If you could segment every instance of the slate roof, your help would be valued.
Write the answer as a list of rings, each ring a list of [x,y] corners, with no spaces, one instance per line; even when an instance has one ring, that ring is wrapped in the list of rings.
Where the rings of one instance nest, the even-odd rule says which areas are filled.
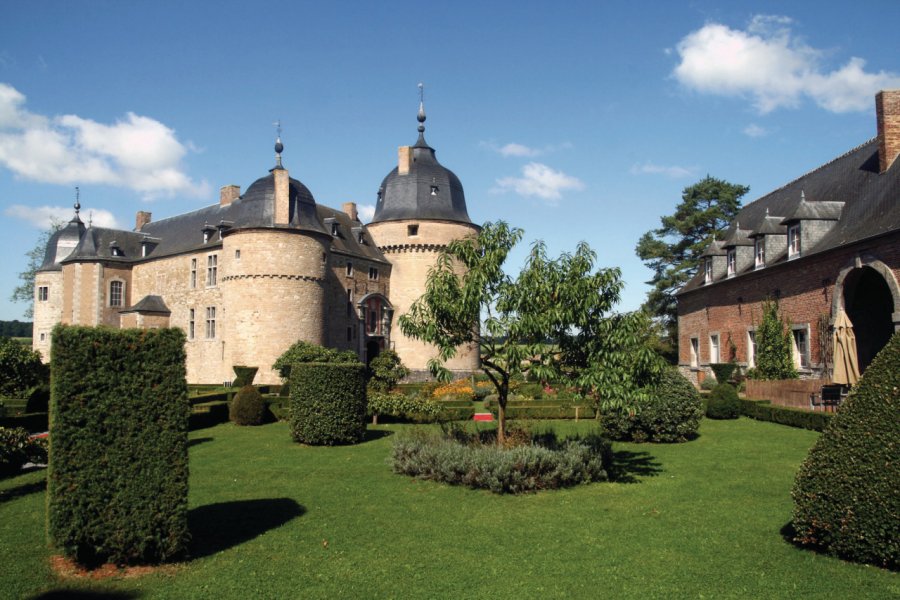
[[[127,309],[120,311],[122,313],[130,313],[135,312],[142,313],[171,314],[162,297],[155,295],[148,295],[141,299],[138,303]]]
[[[110,262],[131,263],[220,247],[219,229],[227,237],[228,232],[243,229],[274,229],[274,174],[270,174],[253,182],[240,197],[228,205],[215,204],[186,213],[147,223],[138,231],[119,230],[96,227],[77,229],[72,223],[51,238],[41,270],[59,270],[63,263],[99,259]],[[336,251],[388,263],[360,222],[353,222],[344,212],[318,205],[307,187],[291,177],[289,187],[290,209],[290,225],[279,225],[280,229],[287,228],[332,237],[332,248]],[[71,254],[62,258],[56,255],[57,242],[59,238],[78,240]],[[323,223],[325,218],[334,218],[340,225],[340,236],[333,238]],[[361,227],[364,243],[359,243],[357,234],[352,231],[354,227]],[[209,230],[209,240],[204,242],[203,229]],[[113,255],[112,245],[118,249],[119,255]],[[147,255],[143,256],[145,244],[147,248]]]
[[[751,237],[763,232],[761,228],[774,229],[773,233],[782,233],[779,229],[785,222],[798,219],[828,219],[838,217],[835,226],[812,248],[804,248],[804,257],[894,231],[900,231],[900,159],[883,173],[879,173],[878,145],[877,138],[873,138],[843,155],[743,207],[736,217],[735,222],[754,226]],[[699,272],[678,293],[683,293],[703,286],[703,273]],[[777,227],[772,221],[776,215],[780,217]]]

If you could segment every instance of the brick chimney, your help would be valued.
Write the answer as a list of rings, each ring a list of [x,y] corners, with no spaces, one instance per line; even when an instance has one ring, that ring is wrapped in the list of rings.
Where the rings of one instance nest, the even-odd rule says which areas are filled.
[[[220,187],[220,205],[225,206],[229,205],[234,201],[240,197],[240,186],[236,185],[228,185]]]
[[[145,225],[151,222],[152,214],[151,212],[141,211],[136,212],[136,218],[135,231],[140,231],[143,227]]]
[[[274,177],[274,224],[279,225],[287,225],[290,221],[290,181],[289,172],[283,168],[276,168],[272,170]]]
[[[885,90],[877,93],[876,101],[877,136],[879,147],[879,171],[883,173],[890,167],[900,153],[900,90]]]
[[[350,218],[353,222],[359,221],[358,215],[357,206],[355,202],[347,202],[342,204],[342,209]]]
[[[412,147],[406,146],[402,146],[398,148],[398,174],[405,175],[409,173],[413,160],[413,156]]]

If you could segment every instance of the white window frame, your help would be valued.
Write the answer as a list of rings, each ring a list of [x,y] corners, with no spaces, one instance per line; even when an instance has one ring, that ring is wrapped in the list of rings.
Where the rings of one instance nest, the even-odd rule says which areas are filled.
[[[49,286],[39,286],[38,289],[37,298],[39,302],[44,302],[48,301],[49,297]]]
[[[207,256],[207,274],[206,287],[217,287],[217,254],[211,254]]]
[[[115,308],[118,307],[123,307],[125,302],[125,291],[126,287],[124,281],[120,279],[114,279],[109,282],[108,287],[108,291],[107,306]],[[120,288],[117,293],[113,290],[117,283]]]
[[[191,258],[190,269],[190,288],[194,290],[197,286],[197,272],[198,262],[197,258]]]
[[[206,339],[216,339],[216,306],[210,306],[206,308],[206,326],[205,335]]]
[[[747,366],[751,368],[755,367],[756,349],[756,331],[754,327],[747,330]]]
[[[760,237],[755,240],[755,246],[754,250],[755,254],[755,268],[760,269],[765,267],[765,243],[764,238]]]
[[[732,277],[736,275],[736,248],[731,249],[727,250],[726,258],[727,268],[727,276]]]
[[[718,332],[711,332],[709,335],[709,364],[721,363],[721,337]]]
[[[788,258],[790,259],[795,258],[800,256],[802,252],[801,241],[801,227],[799,223],[788,227]]]
[[[809,326],[808,325],[793,325],[791,331],[791,339],[793,360],[795,367],[801,370],[807,370],[811,368],[810,345]],[[801,348],[797,338],[802,336],[803,340],[803,347]]]
[[[195,309],[189,309],[188,332],[188,339],[191,340],[195,339]]]
[[[699,367],[699,337],[690,337],[690,365],[693,369]]]
[[[704,283],[708,284],[713,282],[713,271],[712,258],[706,258],[704,262]]]

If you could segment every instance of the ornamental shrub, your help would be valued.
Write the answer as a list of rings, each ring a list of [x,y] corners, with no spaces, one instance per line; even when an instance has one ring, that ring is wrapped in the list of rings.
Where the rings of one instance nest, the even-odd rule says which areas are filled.
[[[416,396],[408,396],[398,393],[373,392],[369,387],[367,415],[373,416],[373,422],[377,424],[377,416],[382,415],[406,419],[418,422],[433,421],[438,418],[442,410],[442,405],[438,402]]]
[[[347,350],[343,351],[325,347],[303,341],[298,341],[285,351],[275,362],[272,367],[284,380],[290,377],[292,365],[299,363],[354,363],[359,361],[355,352]]]
[[[409,370],[403,365],[399,355],[394,351],[389,349],[383,351],[370,361],[369,366],[369,373],[368,390],[371,392],[378,392],[385,393],[389,392],[404,378],[409,374]]]
[[[257,389],[251,385],[245,385],[235,395],[231,402],[229,413],[229,417],[231,421],[240,426],[254,426],[264,424],[267,412],[265,400]]]
[[[661,375],[657,384],[643,390],[642,397],[630,408],[620,408],[611,410],[601,414],[600,421],[607,435],[614,439],[641,442],[649,441],[659,443],[684,442],[695,437],[703,413],[700,395],[692,384],[675,369],[666,369]]]
[[[8,428],[0,427],[0,476],[4,477],[18,473],[22,466],[28,462],[39,463],[46,463],[46,443],[44,439],[30,437],[28,431],[22,428]]]
[[[0,395],[12,398],[22,397],[32,387],[47,381],[49,372],[41,360],[40,354],[11,338],[7,337],[0,337]]]
[[[797,474],[792,494],[794,503],[793,522],[795,541],[853,561],[869,563],[893,569],[900,567],[900,428],[900,333],[896,333],[874,359],[811,450]]]
[[[232,367],[236,376],[234,381],[232,383],[233,387],[240,389],[244,387],[252,384],[256,374],[258,371],[258,367],[241,366],[237,365]]]
[[[706,417],[714,419],[737,419],[741,413],[741,404],[735,387],[726,383],[719,383],[711,392],[708,397],[707,402]]]
[[[542,436],[539,440],[510,447],[502,447],[492,443],[483,443],[455,435],[453,430],[440,434],[417,430],[406,436],[399,436],[394,443],[390,460],[395,473],[457,485],[488,489],[497,494],[532,492],[545,489],[554,489],[608,479],[607,470],[611,463],[610,443],[597,435],[560,441],[552,434]],[[510,439],[518,437],[511,431]]]
[[[312,445],[329,445],[361,442],[365,433],[365,420],[367,407],[365,382],[366,368],[362,363],[296,363],[291,368],[291,431],[294,441]]]
[[[188,422],[190,410],[185,379],[185,337],[182,329],[123,330],[59,325],[53,330],[50,443],[50,461],[48,475],[48,528],[52,541],[83,566],[95,566],[105,562],[120,564],[167,561],[183,555],[188,543]]]

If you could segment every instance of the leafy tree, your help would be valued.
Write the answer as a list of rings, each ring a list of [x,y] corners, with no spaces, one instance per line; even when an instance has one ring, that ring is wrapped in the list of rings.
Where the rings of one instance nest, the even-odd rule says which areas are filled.
[[[43,262],[47,245],[52,234],[61,228],[63,223],[54,219],[51,223],[51,227],[40,234],[34,247],[25,254],[28,259],[26,270],[18,274],[21,284],[14,289],[10,299],[14,302],[23,302],[29,304],[23,315],[29,319],[33,317],[34,285],[35,275]]]
[[[748,186],[734,184],[708,176],[683,190],[681,203],[677,205],[674,214],[661,217],[661,227],[647,232],[640,239],[636,247],[636,254],[655,273],[648,283],[653,286],[645,303],[645,308],[666,326],[669,343],[675,346],[677,318],[675,295],[678,289],[694,276],[699,266],[699,258],[710,242],[717,238],[736,216],[741,207],[740,199],[750,190]]]
[[[485,224],[478,236],[450,242],[429,273],[425,292],[398,321],[403,334],[436,345],[439,355],[429,361],[429,369],[440,379],[449,380],[450,374],[443,365],[462,345],[475,345],[480,349],[482,367],[499,395],[498,444],[505,441],[505,418],[510,378],[515,374],[528,374],[546,381],[565,375],[602,407],[618,406],[636,397],[644,379],[662,370],[656,355],[644,344],[647,320],[639,313],[607,315],[618,301],[623,285],[619,269],[595,269],[596,254],[582,242],[573,253],[549,260],[544,243],[536,242],[523,269],[514,281],[501,269],[510,250],[522,237],[523,231],[499,222]],[[558,346],[547,348],[546,339],[556,340]],[[466,273],[459,277],[457,265],[465,266]]]
[[[791,333],[787,325],[779,314],[777,301],[768,298],[762,305],[762,321],[756,332],[756,368],[754,374],[756,378],[766,380],[788,379],[797,378],[798,374],[794,365],[792,347]]]
[[[359,362],[356,353],[348,350],[344,351],[328,348],[304,341],[298,341],[285,351],[275,362],[272,366],[273,370],[278,371],[280,376],[285,380],[289,378],[292,365],[296,363],[321,362],[326,363],[336,363]]]
[[[8,337],[0,337],[0,395],[11,397],[19,397],[30,388],[43,382],[47,376],[47,367],[43,364],[39,353]]]
[[[394,350],[386,349],[380,353],[370,361],[369,368],[369,380],[367,386],[370,391],[381,392],[388,392],[396,386],[398,382],[408,375],[409,371],[402,363],[400,358]]]

